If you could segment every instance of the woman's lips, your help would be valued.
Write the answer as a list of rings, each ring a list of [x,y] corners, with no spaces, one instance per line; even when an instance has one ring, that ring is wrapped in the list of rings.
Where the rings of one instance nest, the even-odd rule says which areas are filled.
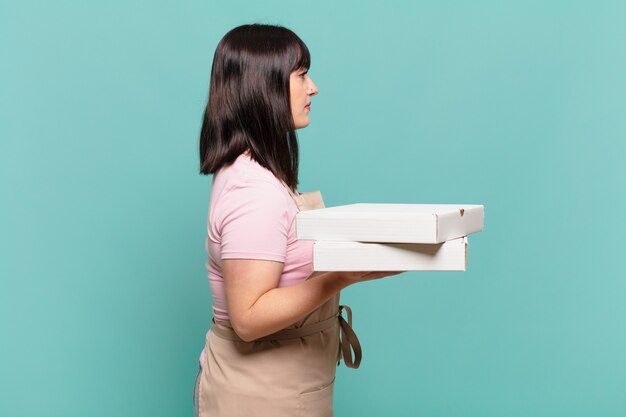
[[[311,104],[310,103],[306,105],[305,108],[310,111],[311,107]]]

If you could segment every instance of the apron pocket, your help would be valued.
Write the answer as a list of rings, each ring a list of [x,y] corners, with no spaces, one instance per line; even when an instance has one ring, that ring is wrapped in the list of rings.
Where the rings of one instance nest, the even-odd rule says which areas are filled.
[[[333,397],[334,383],[335,379],[333,378],[332,382],[328,385],[319,390],[299,394],[298,399],[298,417],[333,417]]]

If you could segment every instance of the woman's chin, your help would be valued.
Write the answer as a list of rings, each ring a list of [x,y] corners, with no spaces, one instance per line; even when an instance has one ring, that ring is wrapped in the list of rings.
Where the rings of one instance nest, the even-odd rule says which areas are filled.
[[[295,123],[295,129],[299,129],[307,127],[309,125],[310,121],[308,117],[306,117],[306,118]]]

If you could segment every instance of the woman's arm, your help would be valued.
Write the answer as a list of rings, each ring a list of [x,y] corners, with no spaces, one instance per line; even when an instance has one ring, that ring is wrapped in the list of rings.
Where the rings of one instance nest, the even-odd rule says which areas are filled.
[[[299,320],[314,310],[342,289],[357,282],[398,274],[400,272],[335,272],[315,273],[308,279],[302,282],[288,287],[276,288],[283,270],[283,263],[271,261],[238,259],[224,259],[222,263],[225,285],[226,300],[231,323],[236,333],[245,341],[251,341],[281,330]]]

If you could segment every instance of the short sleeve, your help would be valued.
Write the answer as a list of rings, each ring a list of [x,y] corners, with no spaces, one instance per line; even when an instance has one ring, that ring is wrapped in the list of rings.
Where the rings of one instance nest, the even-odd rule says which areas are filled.
[[[228,190],[221,198],[220,207],[222,214],[219,221],[221,233],[221,259],[254,259],[284,262],[286,256],[289,226],[289,212],[286,199],[282,190],[272,183],[260,181],[254,181],[240,184]]]

